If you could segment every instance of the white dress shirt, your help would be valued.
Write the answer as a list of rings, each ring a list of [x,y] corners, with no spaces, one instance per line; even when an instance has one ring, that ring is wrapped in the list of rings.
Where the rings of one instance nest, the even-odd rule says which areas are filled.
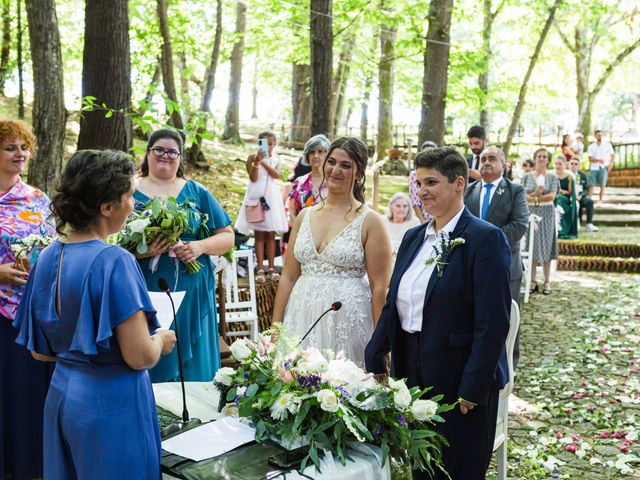
[[[484,200],[486,192],[485,186],[487,183],[483,180],[481,180],[481,187],[479,203],[479,208],[478,210],[480,216],[481,214]],[[502,181],[502,177],[501,177],[489,183],[493,184],[493,188],[491,189],[490,194],[489,204],[490,204],[501,181]]]
[[[595,171],[606,168],[608,167],[611,159],[611,155],[615,152],[609,142],[604,140],[599,144],[596,141],[589,145],[588,150],[588,155],[594,159],[603,160],[605,163],[590,163],[590,170]]]
[[[442,233],[447,239],[455,228],[464,209],[464,205],[457,214],[439,232],[435,232],[435,218],[429,223],[425,231],[425,238],[422,246],[411,264],[404,273],[399,284],[396,305],[402,329],[410,333],[420,332],[422,328],[424,303],[427,286],[436,267],[435,262],[428,265],[424,264],[428,259],[437,256],[433,248],[440,239]]]

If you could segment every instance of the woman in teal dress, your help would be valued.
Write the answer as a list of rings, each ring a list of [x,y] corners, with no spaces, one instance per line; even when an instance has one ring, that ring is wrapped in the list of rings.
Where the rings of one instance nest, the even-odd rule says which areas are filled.
[[[561,208],[562,212],[558,237],[562,239],[570,239],[577,238],[578,230],[578,205],[576,201],[576,196],[575,181],[567,166],[567,162],[563,155],[556,156],[555,169],[560,185],[560,191],[555,200],[555,204]]]
[[[211,381],[220,366],[220,358],[215,297],[215,282],[214,267],[209,255],[221,255],[233,247],[234,235],[230,226],[231,220],[213,196],[201,184],[185,178],[181,158],[183,143],[178,133],[171,129],[161,129],[151,134],[147,147],[147,152],[141,167],[141,175],[134,197],[136,210],[141,211],[156,195],[162,198],[175,197],[178,203],[189,201],[192,205],[189,222],[192,229],[181,236],[182,246],[170,246],[160,237],[150,245],[146,254],[137,256],[149,291],[159,291],[158,280],[161,276],[167,279],[172,291],[186,291],[185,297],[177,312],[178,334],[182,357],[184,377],[188,381]],[[150,372],[152,383],[179,380],[177,349],[160,361]],[[185,264],[196,259],[204,266],[195,274],[188,274]],[[158,255],[157,266],[153,260]]]

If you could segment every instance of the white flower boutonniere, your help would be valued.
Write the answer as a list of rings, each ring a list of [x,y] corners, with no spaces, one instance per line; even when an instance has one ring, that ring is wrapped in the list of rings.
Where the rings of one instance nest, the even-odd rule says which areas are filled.
[[[465,244],[465,238],[458,238],[450,239],[441,234],[440,247],[439,249],[437,244],[432,247],[436,253],[435,257],[431,257],[426,260],[424,264],[429,265],[435,263],[438,277],[442,277],[445,267],[449,264],[452,252],[457,247]]]
[[[505,189],[504,188],[500,188],[496,190],[496,194],[500,196],[501,195],[505,192]]]

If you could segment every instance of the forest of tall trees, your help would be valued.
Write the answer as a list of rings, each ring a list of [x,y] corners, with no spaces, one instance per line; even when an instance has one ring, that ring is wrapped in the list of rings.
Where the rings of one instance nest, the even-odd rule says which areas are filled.
[[[331,137],[348,132],[366,139],[382,157],[393,144],[399,125],[418,135],[418,142],[428,139],[441,143],[455,141],[470,124],[483,124],[499,142],[512,143],[517,132],[531,130],[592,132],[595,123],[599,128],[615,126],[619,134],[637,134],[638,88],[628,74],[640,65],[640,23],[634,1],[592,0],[587,8],[576,0],[483,0],[433,0],[421,3],[399,0],[333,2],[329,0],[204,1],[200,0],[65,0],[2,0],[0,7],[0,95],[19,96],[32,105],[32,120],[45,166],[36,161],[30,180],[48,189],[58,170],[67,119],[79,120],[78,147],[132,148],[134,135],[142,137],[158,125],[171,125],[181,131],[188,145],[190,164],[206,162],[198,142],[213,135],[227,142],[242,142],[242,123],[252,117],[269,125],[279,125],[291,145],[301,146],[311,134],[324,133]],[[2,112],[15,117],[23,112]]]

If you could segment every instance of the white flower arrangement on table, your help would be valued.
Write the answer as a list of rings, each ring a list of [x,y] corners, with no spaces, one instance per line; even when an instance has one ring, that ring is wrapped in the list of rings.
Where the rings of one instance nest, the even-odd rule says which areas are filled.
[[[15,257],[14,268],[21,266],[25,271],[36,262],[37,258],[42,250],[53,242],[53,238],[49,236],[45,236],[33,234],[20,239],[16,239],[11,243],[10,248]]]
[[[426,266],[435,263],[438,277],[442,277],[445,267],[449,264],[452,253],[456,248],[465,244],[465,239],[460,237],[451,239],[442,232],[440,242],[440,248],[438,248],[437,242],[433,247],[436,255],[427,259],[425,262]]]
[[[354,363],[343,356],[326,352],[326,356],[315,348],[293,348],[284,353],[281,345],[286,343],[280,332],[278,349],[268,336],[260,336],[256,343],[241,338],[231,345],[232,354],[239,364],[236,370],[228,367],[219,369],[213,381],[221,393],[224,413],[248,418],[256,430],[256,441],[263,441],[271,438],[283,443],[297,438],[309,446],[309,451],[302,464],[302,471],[311,460],[320,469],[319,449],[331,451],[344,466],[348,458],[347,442],[367,442],[381,447],[383,467],[390,455],[395,460],[410,464],[413,469],[421,469],[432,472],[443,469],[441,450],[447,441],[434,430],[435,423],[445,422],[440,414],[452,409],[455,405],[441,404],[442,395],[423,400],[429,389],[408,388],[404,381],[389,378],[387,382],[379,383]]]

